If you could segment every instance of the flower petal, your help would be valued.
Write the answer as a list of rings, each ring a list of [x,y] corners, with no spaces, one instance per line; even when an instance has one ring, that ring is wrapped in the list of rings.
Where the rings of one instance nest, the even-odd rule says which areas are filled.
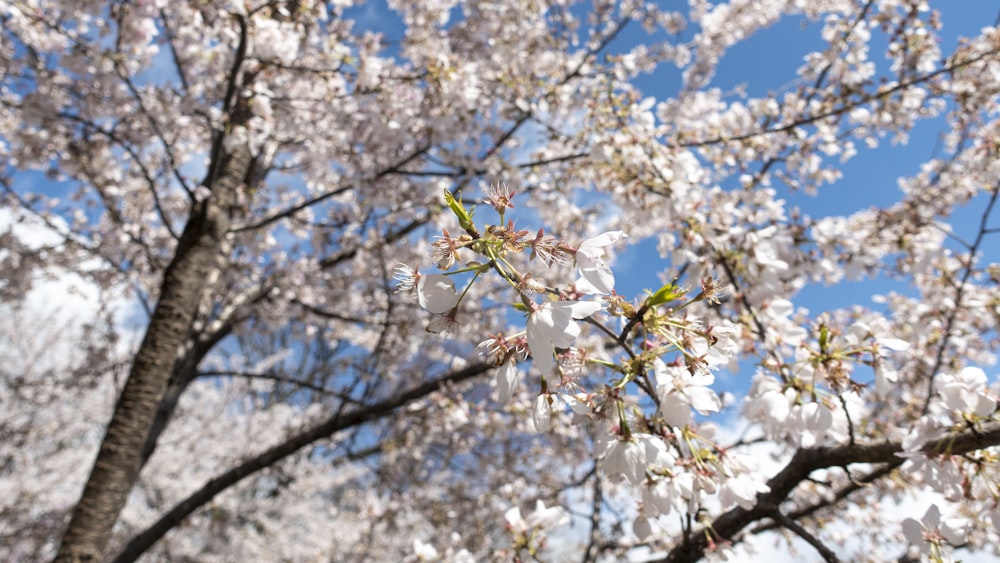
[[[500,402],[505,403],[509,402],[517,385],[518,379],[518,371],[514,361],[508,359],[497,371],[497,388]]]
[[[923,528],[919,522],[912,518],[906,518],[901,525],[904,536],[909,544],[920,545],[923,541]]]
[[[542,393],[536,398],[532,414],[532,421],[536,432],[545,432],[550,428],[552,412],[552,399],[549,394]]]
[[[686,397],[680,393],[674,392],[670,392],[660,397],[660,411],[666,423],[672,426],[683,427],[689,421],[691,413],[690,409],[690,405]]]
[[[581,268],[581,274],[586,281],[602,294],[610,293],[614,290],[615,279],[612,271],[605,264],[601,264],[593,268]]]
[[[433,313],[439,314],[448,312],[457,305],[459,297],[456,292],[454,282],[446,276],[441,274],[425,274],[420,276],[417,285],[417,292],[418,302],[421,307]]]
[[[714,391],[706,387],[692,386],[688,386],[684,391],[688,398],[692,407],[702,414],[707,414],[710,412],[718,412],[721,407],[721,401]]]
[[[532,315],[527,324],[526,333],[526,337],[534,364],[538,370],[544,373],[549,373],[555,366],[555,361],[553,355],[553,350],[551,341],[543,335],[540,328]]]
[[[628,236],[622,231],[618,230],[619,231],[609,231],[586,240],[582,242],[578,248],[587,248],[608,246]]]
[[[583,319],[603,309],[601,303],[593,301],[566,301],[558,304],[564,308],[568,309],[570,315],[576,319]]]

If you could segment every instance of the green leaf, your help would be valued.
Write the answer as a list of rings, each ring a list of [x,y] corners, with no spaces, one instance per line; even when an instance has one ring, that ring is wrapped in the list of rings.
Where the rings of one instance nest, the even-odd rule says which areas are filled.
[[[461,200],[461,196],[460,191],[458,199],[449,192],[451,191],[444,189],[444,196],[446,203],[459,220],[459,225],[465,230],[469,232],[475,232],[476,230],[472,218],[472,214],[464,206]]]
[[[665,285],[647,298],[646,303],[647,307],[654,307],[674,301],[685,295],[686,291],[672,282]]]

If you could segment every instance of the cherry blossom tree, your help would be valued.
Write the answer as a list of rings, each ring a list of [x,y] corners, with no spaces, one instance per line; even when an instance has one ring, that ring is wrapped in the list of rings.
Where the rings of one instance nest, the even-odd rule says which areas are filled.
[[[1000,391],[994,366],[1000,318],[1000,268],[991,252],[1000,186],[1000,28],[986,26],[948,52],[941,48],[946,16],[923,0],[614,2],[323,2],[263,0],[4,3],[0,4],[0,212],[0,374],[0,533],[9,559],[106,560],[473,560],[619,559],[678,561],[748,556],[771,540],[826,560],[946,559],[1000,546]],[[790,20],[817,37],[798,70],[763,94],[715,86],[720,61],[749,38]],[[853,160],[908,141],[917,128],[931,124],[941,130],[939,147],[916,168],[899,167],[898,186],[874,186],[890,203],[863,202],[850,212],[805,213],[791,201],[841,197]],[[802,305],[809,288],[876,283],[879,295],[861,290],[852,304]],[[642,269],[619,270],[615,257],[638,247],[651,249]],[[643,81],[671,71],[679,77],[673,89]],[[623,289],[640,274],[645,293]]]

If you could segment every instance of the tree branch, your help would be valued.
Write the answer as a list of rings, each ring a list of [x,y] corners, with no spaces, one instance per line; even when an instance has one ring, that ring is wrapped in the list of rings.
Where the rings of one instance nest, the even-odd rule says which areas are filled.
[[[852,102],[812,115],[808,115],[785,124],[729,137],[717,137],[705,140],[682,142],[677,144],[678,147],[690,148],[730,142],[744,141],[755,137],[791,131],[799,127],[820,121],[826,118],[843,114],[872,101],[884,98],[913,86],[929,81],[943,74],[950,73],[1000,53],[1000,48],[977,55],[969,59],[899,83],[894,86],[878,90],[863,96]]]
[[[783,527],[791,531],[811,545],[816,549],[827,563],[837,563],[839,560],[836,555],[827,547],[814,535],[803,527],[797,522],[785,515],[779,510],[775,510],[770,516]]]
[[[423,383],[383,401],[364,408],[357,408],[345,413],[338,413],[325,421],[251,458],[210,480],[200,489],[191,494],[144,531],[136,535],[114,559],[114,563],[124,563],[134,561],[171,529],[218,494],[249,476],[284,459],[307,445],[330,436],[337,432],[368,422],[391,416],[398,408],[432,393],[443,385],[456,383],[477,377],[490,369],[493,364],[479,363]]]
[[[771,516],[798,485],[815,470],[859,463],[885,463],[896,468],[906,460],[897,454],[903,453],[901,442],[886,441],[872,444],[829,446],[801,449],[796,452],[786,466],[767,483],[771,491],[757,495],[757,504],[751,510],[737,507],[726,512],[715,519],[710,526],[716,537],[731,540],[745,527],[754,522]],[[977,428],[970,428],[925,444],[920,451],[929,454],[946,453],[956,455],[1000,444],[1000,422],[993,422]],[[696,530],[685,536],[683,543],[658,562],[666,563],[692,562],[701,559],[708,545],[708,535]]]

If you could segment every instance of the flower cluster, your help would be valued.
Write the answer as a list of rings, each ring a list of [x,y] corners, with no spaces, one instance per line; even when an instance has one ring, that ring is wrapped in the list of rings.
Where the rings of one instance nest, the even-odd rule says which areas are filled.
[[[507,510],[504,515],[506,526],[513,537],[514,560],[520,560],[519,553],[524,550],[533,557],[537,555],[539,551],[545,544],[547,531],[560,527],[568,523],[570,519],[569,514],[562,508],[557,506],[547,507],[543,501],[539,500],[536,504],[535,508],[527,517],[523,517],[519,507],[515,506]]]
[[[517,228],[505,215],[513,206],[514,192],[505,184],[494,184],[485,199],[501,218],[498,224],[477,225],[463,201],[446,192],[444,200],[464,234],[455,238],[447,229],[431,246],[431,258],[444,273],[428,275],[406,265],[397,266],[398,291],[440,318],[459,322],[461,305],[471,286],[491,272],[504,282],[515,298],[515,307],[524,314],[522,328],[491,335],[479,344],[479,351],[496,369],[496,391],[501,403],[514,403],[530,415],[529,426],[539,432],[561,432],[565,412],[573,413],[569,424],[593,423],[599,426],[594,454],[604,475],[623,478],[633,487],[642,489],[646,508],[636,522],[640,529],[649,517],[671,510],[693,511],[705,494],[717,494],[724,505],[754,506],[756,495],[769,489],[750,475],[751,465],[734,453],[729,453],[712,441],[712,427],[698,423],[693,413],[707,415],[721,410],[723,402],[712,388],[715,370],[730,363],[737,351],[735,327],[727,322],[709,322],[693,311],[696,304],[717,305],[725,290],[714,277],[706,276],[695,293],[672,282],[633,302],[615,292],[615,277],[608,261],[609,250],[628,236],[623,231],[609,231],[584,240],[575,245],[545,234]],[[516,507],[506,515],[518,548],[534,549],[531,518],[522,521]],[[586,334],[612,335],[621,356],[617,361],[604,350],[580,345]],[[548,283],[571,258],[578,278],[562,287]],[[522,364],[529,359],[537,375],[528,386],[521,385]],[[641,393],[657,407],[648,413],[638,407]],[[457,290],[454,280],[471,275],[464,290]],[[534,398],[527,404],[521,393],[527,386]],[[527,260],[515,259],[522,252],[530,254]]]

